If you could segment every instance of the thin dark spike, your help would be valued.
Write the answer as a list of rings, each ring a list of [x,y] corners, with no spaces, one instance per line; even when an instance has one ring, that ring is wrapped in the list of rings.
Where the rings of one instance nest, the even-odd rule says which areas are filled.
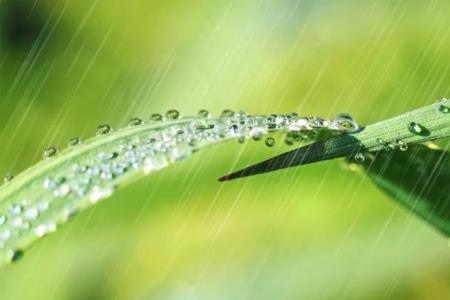
[[[343,135],[337,136],[324,141],[317,142],[282,154],[256,164],[243,169],[221,177],[218,180],[222,182],[235,179],[278,170],[312,163],[327,160],[353,155],[362,150],[361,144],[359,142],[356,138],[350,135],[345,134]]]

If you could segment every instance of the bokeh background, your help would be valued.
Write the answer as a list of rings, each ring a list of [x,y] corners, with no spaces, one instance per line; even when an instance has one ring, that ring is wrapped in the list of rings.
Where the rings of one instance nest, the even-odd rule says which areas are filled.
[[[450,93],[450,2],[446,0],[415,1],[247,0],[198,0],[194,1],[140,0],[2,0],[0,4],[0,174],[17,173],[40,160],[42,149],[50,144],[64,147],[70,137],[90,138],[99,123],[109,122],[116,127],[123,126],[129,118],[137,116],[146,119],[153,113],[175,108],[191,116],[204,107],[216,115],[225,108],[261,114],[297,112],[301,114],[331,117],[340,112],[351,113],[361,124],[368,124],[429,103]],[[349,171],[341,161],[332,161],[221,184],[215,178],[232,170],[286,150],[279,140],[276,148],[267,149],[262,142],[230,143],[211,147],[189,159],[131,185],[96,207],[82,213],[70,223],[32,247],[18,263],[0,270],[0,299],[450,299],[450,248],[446,238],[399,206],[371,183],[362,173]]]

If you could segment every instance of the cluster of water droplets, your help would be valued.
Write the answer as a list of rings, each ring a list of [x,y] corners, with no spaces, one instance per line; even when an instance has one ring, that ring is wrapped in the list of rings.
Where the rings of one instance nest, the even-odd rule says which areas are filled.
[[[169,110],[165,115],[157,114],[151,115],[148,121],[137,118],[130,119],[127,127],[116,131],[108,124],[101,124],[96,131],[96,137],[85,142],[78,138],[74,138],[69,141],[69,148],[60,153],[56,147],[47,147],[43,153],[44,160],[50,164],[51,172],[43,172],[52,176],[31,176],[29,181],[18,187],[9,187],[14,183],[13,176],[9,175],[4,178],[4,184],[0,189],[0,195],[9,195],[19,201],[0,202],[0,256],[0,260],[14,261],[22,255],[22,249],[34,240],[56,230],[59,225],[65,222],[81,210],[111,195],[117,187],[132,176],[141,173],[148,173],[159,170],[174,162],[185,159],[201,147],[224,140],[235,139],[242,142],[247,139],[260,140],[268,133],[282,131],[287,132],[285,143],[290,144],[314,139],[319,132],[326,131],[337,134],[358,130],[358,124],[348,115],[340,115],[331,120],[301,117],[296,114],[260,116],[252,116],[245,113],[226,110],[218,117],[212,118],[207,110],[200,110],[197,117],[182,118],[177,110]],[[270,136],[265,139],[265,145],[271,147],[275,145],[275,138]],[[75,156],[73,149],[80,150]]]

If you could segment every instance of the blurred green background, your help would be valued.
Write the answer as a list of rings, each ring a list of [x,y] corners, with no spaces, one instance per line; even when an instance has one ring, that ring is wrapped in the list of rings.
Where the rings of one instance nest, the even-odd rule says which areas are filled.
[[[205,108],[216,114],[225,108],[253,113],[287,113],[295,111],[301,114],[331,117],[340,112],[351,113],[361,124],[368,124],[450,95],[450,1],[416,1],[244,0],[155,1],[151,0],[2,0],[0,4],[0,173],[18,173],[39,160],[44,147],[52,144],[64,147],[72,136],[91,137],[99,123],[109,122],[118,128],[134,115],[147,119],[151,113],[177,108],[186,116]],[[221,184],[215,180],[220,175],[285,150],[284,146],[268,149],[260,142],[222,144],[205,150],[189,159],[127,187],[96,207],[85,212],[31,248],[20,262],[0,270],[0,299],[450,299],[450,248],[446,238],[399,206],[379,190],[361,173],[348,171],[340,161],[332,161]]]

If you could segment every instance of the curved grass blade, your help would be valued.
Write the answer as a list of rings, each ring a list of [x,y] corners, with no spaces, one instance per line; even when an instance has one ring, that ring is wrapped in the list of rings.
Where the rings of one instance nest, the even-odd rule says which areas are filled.
[[[220,177],[218,181],[225,181],[248,176],[264,173],[286,168],[342,157],[353,157],[359,153],[378,151],[382,149],[389,150],[396,149],[407,146],[409,144],[416,144],[444,138],[450,136],[450,108],[447,98],[436,103],[368,126],[354,133],[350,132],[321,141],[287,152],[275,157],[227,175]]]
[[[440,149],[431,149],[427,146],[423,145],[416,145],[409,147],[408,151],[380,152],[373,156],[368,156],[362,165],[373,182],[393,198],[401,204],[418,215],[428,223],[432,225],[448,237],[450,236],[450,152]]]
[[[321,125],[313,124],[310,118],[304,118],[292,115],[250,116],[245,114],[226,111],[222,117],[210,118],[203,112],[201,117],[195,117],[179,119],[178,112],[171,110],[166,121],[145,123],[138,119],[129,120],[131,126],[115,131],[108,125],[98,126],[97,136],[83,143],[76,139],[69,143],[74,146],[62,151],[58,156],[56,148],[49,148],[44,152],[47,158],[0,187],[0,265],[18,259],[22,254],[24,249],[38,239],[53,231],[80,211],[111,195],[115,189],[128,183],[132,180],[161,169],[174,162],[187,158],[198,149],[224,140],[249,138],[260,139],[262,135],[270,131],[300,131],[314,132],[325,129],[335,134],[342,133],[342,129],[332,120]],[[157,120],[163,118],[158,114],[152,119]]]

